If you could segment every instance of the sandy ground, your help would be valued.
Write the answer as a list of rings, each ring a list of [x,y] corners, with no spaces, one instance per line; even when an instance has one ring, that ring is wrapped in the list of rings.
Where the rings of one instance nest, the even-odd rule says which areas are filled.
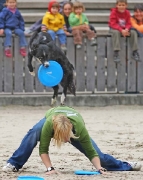
[[[28,175],[39,176],[44,177],[42,178],[53,180],[92,180],[94,179],[99,180],[104,179],[115,180],[136,180],[143,179],[143,169],[138,172],[134,171],[126,172],[111,172],[111,174],[105,177],[100,175],[88,176],[80,176],[74,175],[74,171],[81,169],[88,170],[92,170],[93,167],[87,158],[82,155],[79,151],[74,148],[69,144],[65,144],[60,150],[55,147],[51,144],[50,149],[50,155],[53,165],[57,170],[61,172],[59,175],[53,175],[49,177],[45,176],[45,168],[38,154],[38,145],[34,150],[32,155],[29,160],[19,172],[15,173],[6,173],[2,172],[2,168],[6,163],[6,161],[11,155],[14,151],[19,145],[23,137],[30,128],[43,117],[46,111],[49,107],[44,106],[39,107],[15,106],[9,106],[5,107],[0,107],[0,135],[1,133],[0,142],[0,180],[16,180],[18,176]],[[100,148],[103,152],[111,154],[117,158],[132,161],[140,161],[143,166],[143,107],[139,106],[111,106],[109,107],[79,107],[75,108],[81,113],[85,120],[86,125],[90,135],[96,142]]]

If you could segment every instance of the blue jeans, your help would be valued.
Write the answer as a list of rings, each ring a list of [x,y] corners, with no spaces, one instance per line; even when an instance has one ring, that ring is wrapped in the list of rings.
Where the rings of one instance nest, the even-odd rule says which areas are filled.
[[[16,167],[16,169],[20,169],[26,163],[32,152],[34,148],[40,140],[40,136],[42,128],[46,120],[46,118],[41,119],[36,125],[34,125],[32,129],[29,130],[27,134],[26,134],[19,147],[13,154],[7,162],[10,163]],[[101,163],[102,167],[106,168],[107,170],[114,171],[128,171],[132,170],[131,166],[126,162],[121,162],[123,161],[118,160],[111,156],[107,154],[102,153],[94,141],[91,139],[92,144],[99,156]],[[71,144],[81,152],[85,154],[86,157],[86,154],[83,149],[81,145],[78,140],[71,139]]]
[[[24,47],[27,46],[26,37],[25,39],[24,31],[23,31],[20,29],[15,29],[13,30],[15,34],[19,36],[19,41],[20,47]],[[5,35],[6,35],[5,39],[4,46],[7,47],[11,46],[11,40],[12,34],[12,30],[11,30],[7,28],[4,30]]]
[[[16,169],[18,169],[22,168],[22,167],[27,161],[36,145],[37,145],[38,141],[40,141],[40,136],[42,128],[46,120],[46,118],[43,118],[43,119],[39,121],[36,125],[33,126],[33,128],[29,130],[23,139],[19,147],[13,154],[7,162],[10,163],[16,167]]]
[[[98,154],[100,159],[101,165],[101,166],[105,168],[109,171],[128,171],[132,170],[131,166],[126,162],[124,162],[120,160],[115,159],[113,156],[106,154],[102,153],[95,142],[93,141],[95,140],[91,139],[92,144],[94,148]],[[77,140],[72,139],[71,144],[75,147],[86,156],[86,154],[81,145]]]
[[[131,29],[136,31],[138,35],[138,37],[143,37],[143,33],[139,32],[137,29],[133,28],[131,28]]]
[[[54,41],[57,34],[58,37],[61,45],[62,44],[66,44],[66,34],[65,34],[63,29],[59,29],[59,30],[55,32],[56,31],[50,30],[47,31],[51,36]]]

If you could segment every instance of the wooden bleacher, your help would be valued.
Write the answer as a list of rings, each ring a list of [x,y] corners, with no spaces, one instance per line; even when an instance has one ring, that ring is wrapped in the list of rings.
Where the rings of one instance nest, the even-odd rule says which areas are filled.
[[[84,4],[86,9],[85,13],[87,16],[90,22],[90,23],[94,25],[98,33],[105,34],[108,32],[108,20],[110,12],[110,9],[115,6],[115,4],[116,0],[107,0],[109,1],[103,0],[79,0]],[[20,10],[24,18],[26,25],[26,27],[28,27],[32,24],[39,19],[43,17],[43,16],[47,10],[47,5],[49,1],[49,0],[26,0],[18,0],[18,7]],[[135,0],[137,1],[132,0],[128,0],[128,8],[131,12],[131,14],[132,14],[134,6],[137,3],[143,3],[142,0]],[[60,2],[61,2],[61,0],[57,0]],[[75,0],[71,1],[74,2],[74,1]]]

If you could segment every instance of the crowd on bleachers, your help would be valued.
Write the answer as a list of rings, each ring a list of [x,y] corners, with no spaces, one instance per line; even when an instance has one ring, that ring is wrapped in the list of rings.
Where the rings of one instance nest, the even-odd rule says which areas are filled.
[[[72,2],[68,0],[63,1],[59,3],[55,0],[51,0],[48,4],[47,12],[45,14],[42,19],[38,21],[30,27],[28,33],[31,33],[36,30],[40,31],[44,31],[50,34],[53,40],[55,40],[56,35],[59,39],[60,45],[62,50],[66,52],[66,40],[68,35],[73,35],[74,43],[76,46],[76,48],[81,48],[82,44],[82,37],[84,33],[91,42],[91,46],[97,45],[95,40],[96,36],[96,31],[94,27],[90,24],[87,17],[84,12],[85,8],[83,4],[78,1]],[[127,0],[116,0],[115,7],[111,9],[109,20],[109,30],[112,35],[114,56],[114,62],[120,62],[120,49],[121,51],[120,42],[120,37],[129,37],[130,42],[132,51],[132,57],[135,61],[140,62],[140,56],[138,52],[138,37],[143,37],[143,4],[137,3],[134,8],[134,12],[132,16],[127,8]],[[22,16],[20,12],[17,7],[17,0],[1,0],[0,9],[1,13],[0,14],[0,35],[5,34],[6,38],[4,44],[5,50],[5,54],[8,58],[12,56],[11,51],[11,40],[12,32],[19,36],[20,52],[21,56],[26,56],[26,49],[27,43],[25,39],[25,35],[26,33],[24,27],[24,21]]]

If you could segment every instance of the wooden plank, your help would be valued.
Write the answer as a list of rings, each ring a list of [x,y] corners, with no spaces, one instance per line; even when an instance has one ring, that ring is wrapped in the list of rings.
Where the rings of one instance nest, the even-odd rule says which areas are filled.
[[[0,45],[1,43],[0,50],[0,56],[1,54],[0,59],[0,92],[3,92],[3,59],[4,61],[3,57],[4,59],[4,54],[3,41],[3,37],[0,37]]]
[[[126,92],[126,86],[127,88],[126,83],[127,83],[126,78],[126,64],[127,66],[126,57],[126,40],[125,38],[121,38],[120,44],[121,42],[121,48],[122,46],[120,53],[120,61],[121,59],[120,63],[117,64],[117,89],[118,93],[120,91]]]
[[[13,57],[11,58],[7,58],[5,55],[4,57],[4,92],[9,93],[13,93]],[[13,36],[12,39],[12,45],[11,50],[12,48],[12,55],[13,53]]]
[[[20,54],[19,50],[20,50],[19,42],[19,38],[18,36],[14,36],[14,92],[23,92],[23,58]]]
[[[95,48],[90,45],[91,41],[90,42],[87,38],[86,47],[87,51],[86,52],[86,89],[87,91],[91,91],[94,92],[95,88]]]
[[[115,63],[113,57],[113,48],[112,41],[111,37],[107,37],[107,91],[115,91],[116,85],[116,77],[115,70],[116,72]]]
[[[38,78],[38,69],[40,65],[39,62],[35,61],[35,75],[36,73],[35,78],[35,92],[44,92],[45,87],[41,84]]]
[[[55,42],[58,47],[60,47],[60,42],[58,37],[56,36]]]
[[[58,37],[56,35],[56,44],[60,49],[60,42]],[[59,83],[59,88],[58,93],[62,93],[63,91],[63,89],[61,85]],[[53,91],[53,89],[49,88],[48,89],[49,92]],[[62,51],[62,50],[61,49],[61,51]],[[66,55],[66,52],[65,53]]]
[[[90,9],[93,10],[91,9],[105,10],[103,9],[107,10],[115,6],[115,0],[109,0],[108,3],[104,3],[108,1],[102,0],[87,0],[89,1],[85,0],[80,0],[84,5],[86,9]],[[18,7],[21,9],[25,9],[23,8],[28,9],[32,8],[35,9],[45,9],[45,11],[47,7],[47,3],[51,0],[40,0],[42,1],[36,0],[18,0]],[[127,8],[133,9],[133,8],[136,4],[137,3],[142,3],[142,1],[140,0],[136,1],[130,0],[128,0],[128,5],[129,7]],[[61,0],[58,0],[56,1],[61,2]]]
[[[67,40],[67,54],[66,52],[67,57],[72,65],[75,67],[75,46],[73,41],[73,37],[68,37]]]
[[[143,91],[143,38],[139,38],[138,41],[139,46],[137,47],[139,47],[139,51],[141,62],[137,63],[137,71],[138,69],[137,74],[137,92]]]
[[[127,44],[128,42],[127,47],[128,47],[127,52],[128,63],[127,74],[128,74],[127,79],[127,92],[135,92],[137,91],[136,86],[137,88],[137,73],[136,68],[137,68],[135,60],[133,60],[131,56],[132,52],[130,44],[129,39],[127,39]]]
[[[85,46],[84,41],[83,39],[83,44],[81,48],[79,49],[76,48],[76,90],[79,91],[85,91],[85,87],[86,89],[85,84]]]
[[[46,91],[49,92],[53,92],[53,89],[50,87],[45,87]]]
[[[98,37],[97,40],[97,45],[98,43],[97,50],[97,91],[105,91],[105,83],[106,85],[105,79],[106,81],[105,72],[105,44],[106,46],[105,41],[106,40],[105,37]]]
[[[76,78],[75,63],[76,63],[75,58],[75,46],[73,41],[73,37],[67,37],[67,50],[66,55],[71,64],[74,66],[74,73],[73,71],[74,75],[74,82],[76,82]]]
[[[27,55],[24,59],[24,68],[25,66],[24,71],[24,76],[25,74],[24,79],[24,88],[25,92],[33,92],[34,88],[34,78],[29,72],[29,70],[27,66],[28,62],[28,57]],[[28,41],[29,43],[30,37],[25,38],[27,39],[27,43]]]

